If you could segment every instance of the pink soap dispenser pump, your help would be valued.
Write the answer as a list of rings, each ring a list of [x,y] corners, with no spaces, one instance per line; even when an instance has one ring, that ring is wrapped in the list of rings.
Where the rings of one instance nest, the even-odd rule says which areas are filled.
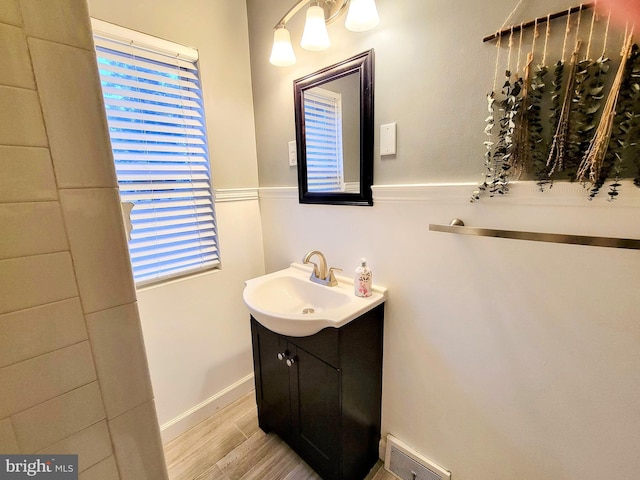
[[[367,265],[365,258],[361,258],[360,265],[356,268],[354,278],[354,292],[356,296],[363,297],[368,297],[372,295],[372,273],[370,269]]]

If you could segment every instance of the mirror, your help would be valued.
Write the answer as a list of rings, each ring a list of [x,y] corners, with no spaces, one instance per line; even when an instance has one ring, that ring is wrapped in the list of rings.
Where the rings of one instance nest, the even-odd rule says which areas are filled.
[[[373,182],[373,142],[374,138],[373,121],[373,68],[374,60],[373,49],[294,81],[294,94],[299,196],[300,203],[324,204],[373,205],[371,186]]]

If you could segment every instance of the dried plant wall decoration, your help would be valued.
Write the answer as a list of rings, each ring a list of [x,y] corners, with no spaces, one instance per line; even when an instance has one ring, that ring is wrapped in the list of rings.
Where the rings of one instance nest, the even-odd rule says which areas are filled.
[[[610,18],[606,18],[605,34],[594,35],[594,28],[601,20],[594,11],[583,29],[588,29],[588,42],[584,42],[581,20],[588,5],[549,15],[496,34],[485,39],[498,38],[493,90],[487,96],[488,116],[485,121],[485,153],[483,181],[472,194],[472,202],[486,194],[490,196],[503,195],[509,191],[509,182],[523,174],[535,179],[541,191],[551,188],[555,179],[583,182],[591,200],[611,178],[607,194],[614,200],[620,193],[620,179],[633,177],[635,186],[640,187],[640,49],[633,42],[632,33],[625,33],[620,64],[613,80],[608,78],[612,63],[606,53]],[[560,16],[567,16],[561,59],[551,66],[546,62],[551,20]],[[496,92],[497,73],[500,69],[500,41],[505,32],[510,37],[505,81],[501,90]],[[542,61],[536,61],[536,43],[539,21],[547,22]],[[524,30],[526,26],[534,26],[530,52],[526,52],[526,60],[520,70]],[[514,28],[519,32],[517,65],[514,70],[511,65]],[[602,54],[596,59],[591,58],[592,42],[602,42]],[[565,61],[568,38],[572,30],[573,47],[569,61]]]

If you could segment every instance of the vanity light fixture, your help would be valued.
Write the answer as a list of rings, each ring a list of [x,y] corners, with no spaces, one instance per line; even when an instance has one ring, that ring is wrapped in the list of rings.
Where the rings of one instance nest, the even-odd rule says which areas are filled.
[[[302,38],[300,44],[303,49],[310,51],[321,51],[326,49],[330,46],[330,42],[325,21],[325,13],[323,8],[317,2],[316,5],[311,5],[307,11],[305,24]]]
[[[379,18],[374,0],[351,0],[350,6],[345,23],[345,27],[349,30],[355,32],[361,32],[369,30],[377,26],[379,22]]]
[[[307,12],[305,25],[300,46],[308,51],[320,51],[330,47],[330,42],[326,25],[343,13],[348,5],[348,11],[345,26],[349,31],[360,32],[371,29],[378,25],[379,21],[375,0],[299,0],[282,18],[274,28],[274,41],[270,59],[271,64],[284,67],[294,65],[296,60],[290,38],[290,34],[286,27],[286,23],[306,4],[312,3]]]

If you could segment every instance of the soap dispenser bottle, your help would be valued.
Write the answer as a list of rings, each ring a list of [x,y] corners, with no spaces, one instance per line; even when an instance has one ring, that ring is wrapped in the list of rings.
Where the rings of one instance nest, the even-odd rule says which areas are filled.
[[[372,273],[370,269],[367,265],[365,258],[361,258],[360,265],[356,268],[354,278],[354,292],[356,296],[363,297],[368,297],[372,295]]]

